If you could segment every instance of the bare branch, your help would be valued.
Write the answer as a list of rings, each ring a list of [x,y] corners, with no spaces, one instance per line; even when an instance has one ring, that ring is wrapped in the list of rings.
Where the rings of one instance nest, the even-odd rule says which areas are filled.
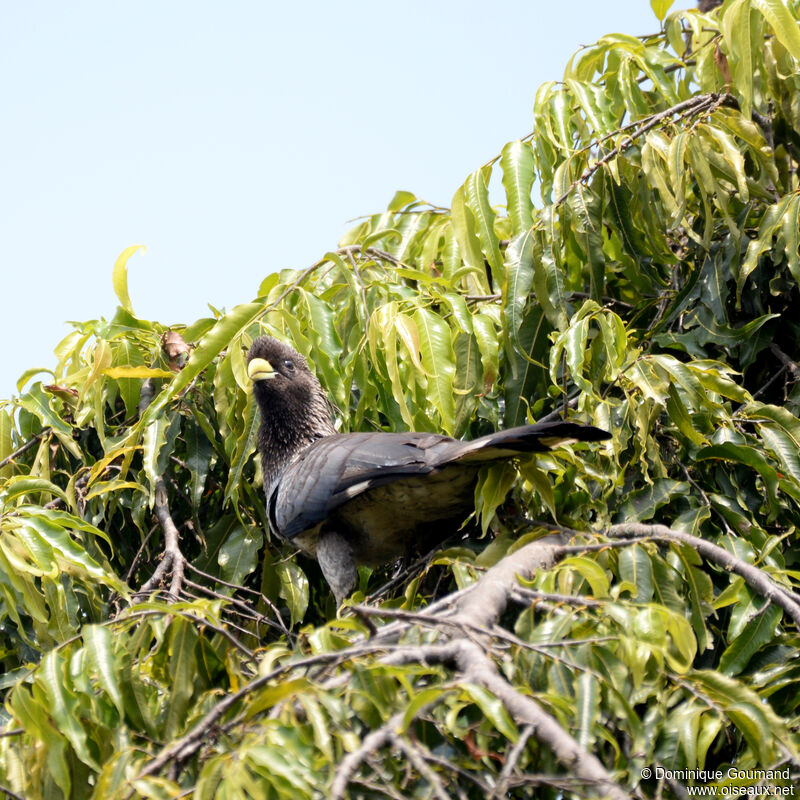
[[[679,119],[710,112],[723,105],[739,107],[736,100],[731,94],[717,93],[710,93],[691,98],[662,111],[639,120],[623,128],[608,135],[577,152],[582,152],[598,144],[612,136],[632,127],[638,128],[626,136],[623,142],[609,150],[604,156],[593,163],[579,176],[555,202],[555,206],[562,204],[577,186],[587,181],[596,171],[632,146],[636,140],[652,129],[663,123],[672,122],[672,118],[677,115]]]
[[[774,342],[770,344],[770,349],[783,364],[792,374],[795,380],[800,380],[800,366],[794,361],[777,345]]]
[[[530,727],[533,736],[552,750],[557,759],[576,777],[594,786],[612,800],[630,800],[631,795],[616,782],[597,757],[585,750],[569,735],[555,718],[547,712],[531,697],[515,689],[500,673],[481,647],[472,641],[462,639],[452,641],[445,645],[427,645],[398,648],[381,660],[389,664],[428,663],[452,664],[461,674],[463,680],[474,682],[482,686],[493,694],[501,701],[517,724]]]
[[[425,764],[420,765],[421,758],[403,739],[396,730],[402,726],[404,712],[398,712],[392,716],[381,726],[366,736],[358,748],[343,758],[336,771],[329,793],[330,800],[343,800],[346,788],[359,766],[372,754],[383,747],[392,744],[402,749],[424,777],[429,781],[435,796],[443,800],[449,799],[437,775]],[[420,709],[421,714],[431,704]]]
[[[0,468],[4,467],[18,457],[38,443],[41,438],[51,432],[51,428],[47,427],[35,435],[16,450],[0,461]]]
[[[163,478],[159,476],[156,482],[155,511],[164,533],[164,554],[160,563],[151,577],[140,588],[139,593],[147,593],[154,590],[166,575],[171,572],[169,595],[172,601],[176,601],[181,591],[186,560],[180,548],[179,533],[170,514],[167,491]]]
[[[791,592],[774,581],[765,571],[746,562],[717,545],[695,536],[674,530],[664,525],[655,524],[649,525],[638,523],[624,523],[611,526],[608,530],[609,536],[664,542],[672,542],[685,544],[695,549],[698,553],[709,561],[729,571],[741,576],[750,587],[760,595],[780,607],[800,626],[800,603]]]

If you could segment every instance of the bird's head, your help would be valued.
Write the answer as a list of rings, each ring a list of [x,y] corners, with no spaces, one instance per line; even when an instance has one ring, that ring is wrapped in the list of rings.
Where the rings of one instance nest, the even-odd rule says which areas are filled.
[[[315,376],[310,371],[304,358],[290,346],[276,339],[269,337],[260,337],[253,342],[248,354],[248,375],[252,380],[256,399],[261,403],[280,396],[287,399],[293,398],[300,403],[307,402],[308,394],[322,391]]]
[[[295,439],[308,444],[309,438],[316,438],[333,432],[326,396],[318,380],[309,369],[306,360],[289,345],[270,337],[260,337],[253,342],[248,354],[248,375],[253,382],[254,396],[260,408],[263,422],[271,429],[269,437]]]

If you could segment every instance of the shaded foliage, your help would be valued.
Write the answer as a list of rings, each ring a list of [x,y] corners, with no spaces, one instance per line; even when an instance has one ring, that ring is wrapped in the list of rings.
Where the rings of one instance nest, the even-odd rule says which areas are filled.
[[[604,788],[574,775],[518,709],[515,697],[533,698],[585,752],[596,756],[624,793],[678,797],[676,786],[641,769],[722,770],[724,786],[744,785],[727,767],[798,771],[798,622],[754,585],[677,539],[615,539],[612,524],[655,523],[707,540],[761,571],[775,592],[797,601],[796,527],[800,518],[800,250],[800,112],[800,29],[794,0],[730,0],[708,15],[653,3],[663,29],[650,37],[610,35],[572,57],[561,80],[538,88],[533,132],[469,175],[445,209],[398,191],[385,212],[365,218],[313,267],[267,276],[254,301],[180,327],[137,318],[126,286],[130,247],[113,268],[119,306],[113,319],[82,322],[56,347],[56,368],[29,370],[0,410],[0,649],[6,735],[0,738],[0,784],[25,798],[220,797],[326,796],[348,754],[350,797],[450,796],[577,797]],[[560,412],[614,432],[608,447],[575,447],[486,473],[475,495],[485,538],[456,541],[420,564],[362,572],[354,606],[369,598],[372,608],[337,618],[317,567],[268,535],[254,444],[258,418],[246,373],[245,352],[263,332],[289,339],[313,367],[334,404],[340,430],[432,430],[465,438]],[[482,634],[458,617],[461,638],[476,638],[505,683],[476,682],[453,650],[440,660],[391,659],[395,648],[456,646],[437,605],[555,524],[574,532],[575,548],[508,591],[512,602]],[[187,565],[179,596],[136,594],[156,569],[166,536],[154,516],[161,484]]]

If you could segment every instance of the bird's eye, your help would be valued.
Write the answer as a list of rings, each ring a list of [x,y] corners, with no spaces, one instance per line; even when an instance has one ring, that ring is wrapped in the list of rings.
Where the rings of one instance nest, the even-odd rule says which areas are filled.
[[[295,368],[294,364],[292,360],[287,359],[283,362],[285,367],[290,371],[294,371]]]

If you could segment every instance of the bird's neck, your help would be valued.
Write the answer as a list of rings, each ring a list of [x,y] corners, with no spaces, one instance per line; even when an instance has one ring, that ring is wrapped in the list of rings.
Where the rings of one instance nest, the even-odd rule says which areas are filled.
[[[269,491],[285,470],[304,450],[316,440],[337,433],[331,421],[329,408],[323,397],[315,397],[312,403],[307,406],[299,414],[294,407],[284,408],[270,407],[262,410],[262,418],[258,436],[261,454],[265,488]]]

